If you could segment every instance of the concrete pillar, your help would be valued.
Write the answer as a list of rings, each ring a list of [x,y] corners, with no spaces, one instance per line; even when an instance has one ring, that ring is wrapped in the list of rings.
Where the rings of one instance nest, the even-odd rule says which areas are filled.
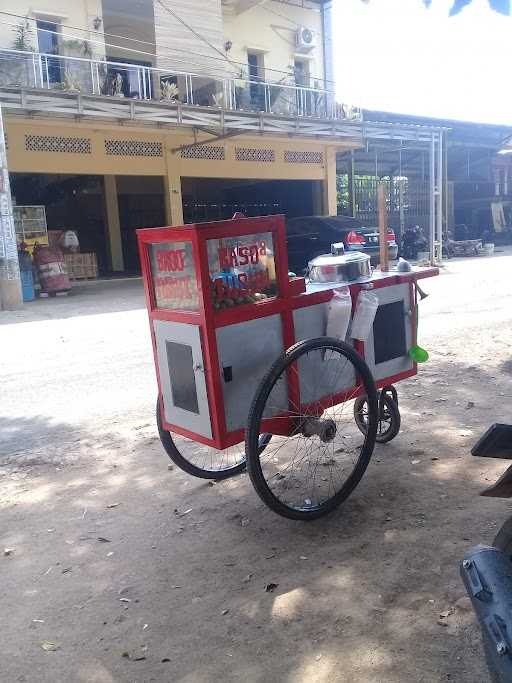
[[[501,169],[499,168],[494,168],[494,183],[495,187],[494,192],[495,196],[499,196],[500,195],[501,185]]]
[[[429,255],[431,265],[435,265],[435,249],[436,227],[436,195],[435,172],[436,160],[435,135],[432,131],[430,144],[429,167]]]
[[[167,154],[167,175],[164,179],[165,205],[166,213],[166,221],[168,225],[183,225],[183,210],[181,186],[181,177],[178,166],[178,160],[176,155],[172,154]]]
[[[354,153],[353,149],[350,153],[350,159],[348,165],[348,182],[349,204],[349,214],[355,217],[355,164]]]
[[[323,181],[312,181],[312,205],[313,215],[318,216],[323,215]]]
[[[112,270],[118,272],[124,270],[124,263],[122,247],[119,211],[116,178],[114,175],[104,175],[105,202],[107,219],[107,229],[110,255],[111,259]]]
[[[337,202],[336,179],[336,149],[327,147],[325,150],[325,177],[323,183],[323,191],[324,205],[323,207],[324,215],[333,216],[337,215]]]
[[[11,279],[0,278],[0,304],[1,302],[0,310],[16,310],[22,307],[23,302],[20,275]]]
[[[0,107],[0,310],[14,310],[20,308],[23,303],[17,247],[12,206],[3,124],[2,113]]]

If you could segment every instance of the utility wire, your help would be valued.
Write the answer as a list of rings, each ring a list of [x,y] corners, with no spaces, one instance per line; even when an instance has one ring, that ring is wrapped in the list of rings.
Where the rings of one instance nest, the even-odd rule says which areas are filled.
[[[157,56],[153,53],[104,42],[91,39],[88,39],[86,42],[98,45],[103,48],[108,47],[118,49],[138,55],[142,55],[154,58]],[[56,35],[65,38],[83,41],[83,37],[67,33],[55,31],[48,29],[44,29],[38,28],[38,31]],[[167,58],[176,61],[185,62],[187,65],[194,64],[204,69],[204,65],[197,62],[194,62],[189,59],[185,60],[170,54],[163,54],[157,55],[163,59]],[[2,21],[0,25],[16,27],[16,24],[9,22]],[[232,79],[234,74],[226,72],[226,73]],[[218,76],[220,74],[211,73],[212,77]],[[115,62],[115,58],[108,61]],[[205,75],[204,74],[190,74],[193,75]],[[66,55],[60,55],[60,57],[66,57]],[[159,70],[164,70],[166,69],[159,68]],[[216,67],[208,67],[212,69]],[[188,71],[186,68],[184,71]]]
[[[113,48],[150,57],[168,58],[188,64],[194,64],[204,68],[204,64],[188,60],[181,60],[171,53],[155,53],[105,42],[105,36],[141,44],[150,45],[156,48],[161,47],[169,49],[169,46],[158,44],[152,42],[111,33],[78,27],[66,24],[60,23],[61,27],[66,28],[88,34],[92,33],[104,38],[100,41],[88,37],[86,41],[100,46]],[[226,62],[231,66],[237,65],[241,67],[240,71],[236,71],[235,77],[240,76],[241,69],[247,69],[247,63],[228,59],[224,54],[194,30],[172,10],[167,7],[161,0],[157,0],[161,6],[196,35],[200,39],[218,53],[221,57],[196,53],[197,56],[216,61]],[[86,40],[82,37],[49,29],[37,29],[37,31],[53,34],[66,38],[78,40]],[[37,23],[37,19],[14,13],[0,10],[0,14],[26,21]],[[262,1],[256,5],[299,26],[295,21],[265,6]],[[265,70],[288,76],[294,76],[294,72],[268,68]],[[0,22],[0,24],[7,25],[17,28],[18,24],[10,22]],[[172,47],[173,52],[183,52],[189,55],[189,51]],[[324,83],[334,85],[334,82],[320,78]],[[234,77],[227,70],[228,77]],[[311,74],[311,78],[316,78]]]
[[[295,26],[296,28],[300,28],[301,24],[290,18],[278,11],[270,8],[267,4],[263,3],[259,3],[258,6],[265,11],[279,17],[284,19]]]
[[[189,51],[184,49],[176,48],[163,44],[158,44],[148,41],[112,33],[82,28],[67,24],[59,23],[61,27],[88,34],[92,33],[104,38],[102,41],[95,41],[87,37],[88,42],[94,43],[103,46],[121,49],[152,57],[163,57],[176,58],[170,53],[161,53],[150,52],[143,50],[139,50],[109,43],[104,40],[105,37],[113,38],[134,43],[149,45],[157,48],[171,49],[175,52],[181,52],[190,55]],[[215,61],[228,62],[232,65],[236,65],[246,69],[248,64],[234,60],[227,60],[225,56],[219,57],[195,52],[195,56]],[[37,19],[14,13],[0,10],[0,14],[11,17],[36,23]],[[47,29],[36,29],[39,31],[43,31],[61,36],[81,40],[85,40],[85,38]],[[272,68],[266,70],[284,75],[293,76],[292,71],[286,71]],[[2,24],[17,27],[17,24],[6,22],[0,22]],[[185,63],[191,63],[188,58]]]
[[[173,10],[172,10],[165,4],[163,0],[157,0],[158,4],[169,14],[190,31],[194,36],[207,45],[214,51],[221,55],[222,59],[223,58],[231,65],[230,61],[222,51],[220,50],[203,36],[192,27],[184,20]]]

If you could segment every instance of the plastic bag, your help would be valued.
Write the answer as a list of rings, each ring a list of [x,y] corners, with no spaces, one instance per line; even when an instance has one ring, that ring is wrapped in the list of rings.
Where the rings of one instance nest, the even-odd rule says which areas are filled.
[[[326,331],[326,336],[336,338],[344,341],[346,336],[351,317],[352,303],[349,287],[342,287],[334,290],[333,296],[328,306],[328,313]]]
[[[378,297],[370,291],[362,290],[358,296],[355,313],[352,322],[350,335],[353,339],[357,339],[362,341],[366,341],[370,334],[378,307],[379,303]]]
[[[61,245],[65,252],[76,253],[79,251],[79,242],[78,237],[75,231],[71,230],[67,230],[62,237],[61,241]]]

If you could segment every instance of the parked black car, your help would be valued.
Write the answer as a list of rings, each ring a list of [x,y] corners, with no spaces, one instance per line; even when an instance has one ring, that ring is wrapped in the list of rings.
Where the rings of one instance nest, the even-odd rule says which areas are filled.
[[[331,249],[331,244],[343,242],[346,251],[361,251],[370,255],[372,264],[377,265],[379,258],[379,232],[377,227],[369,227],[359,220],[352,217],[342,216],[308,216],[287,219],[287,241],[289,264],[289,269],[297,274],[303,274],[309,261],[321,254],[329,253]],[[388,243],[389,257],[392,261],[398,257],[398,247],[394,232],[390,227],[388,231]]]

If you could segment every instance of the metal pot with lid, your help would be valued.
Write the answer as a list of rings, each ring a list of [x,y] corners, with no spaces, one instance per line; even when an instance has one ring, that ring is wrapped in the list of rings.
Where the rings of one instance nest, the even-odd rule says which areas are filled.
[[[310,282],[327,284],[331,283],[335,284],[340,283],[365,282],[369,280],[372,276],[370,263],[370,256],[362,252],[356,251],[345,254],[342,242],[331,245],[331,254],[326,254],[320,255],[313,259],[308,264],[308,270]]]

